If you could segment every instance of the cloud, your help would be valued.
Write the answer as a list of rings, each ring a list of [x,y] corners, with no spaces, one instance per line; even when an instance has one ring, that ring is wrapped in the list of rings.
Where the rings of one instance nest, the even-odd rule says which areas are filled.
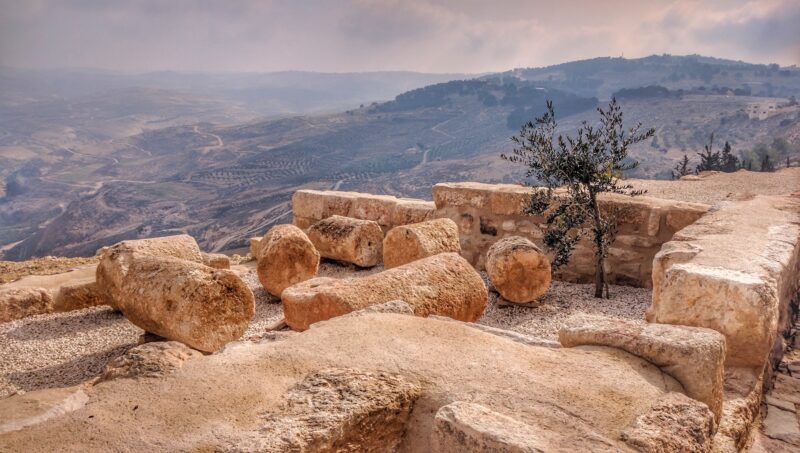
[[[268,71],[292,69],[324,71],[412,70],[436,72],[486,72],[526,66],[539,66],[582,58],[623,55],[633,57],[664,53],[686,54],[694,53],[759,62],[776,62],[787,65],[800,63],[800,4],[795,0],[685,0],[644,2],[631,0],[582,1],[498,0],[490,2],[482,0],[272,0],[135,0],[110,2],[103,0],[0,0],[0,64],[25,67],[93,67],[130,71],[175,70],[221,71]]]

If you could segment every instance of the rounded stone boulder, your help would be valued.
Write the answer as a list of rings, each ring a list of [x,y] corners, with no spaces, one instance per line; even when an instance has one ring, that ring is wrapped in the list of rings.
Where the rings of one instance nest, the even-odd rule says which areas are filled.
[[[397,226],[388,232],[383,242],[383,255],[384,265],[387,269],[396,267],[416,260],[442,253],[453,252],[459,253],[461,249],[459,240],[458,227],[452,219],[442,218],[412,224]]]
[[[115,305],[129,321],[146,331],[171,340],[179,341],[200,351],[213,352],[221,349],[224,345],[241,337],[255,312],[254,296],[248,286],[232,271],[212,268],[203,264],[181,259],[145,256],[139,257],[117,272],[118,282],[115,295]]]
[[[381,263],[382,251],[383,232],[378,222],[335,215],[319,221],[312,225],[307,231],[307,235],[319,253],[324,257],[354,264],[360,267],[371,267]]]
[[[441,315],[462,321],[473,322],[480,318],[488,302],[488,292],[481,277],[467,261],[456,253],[443,253],[364,277],[343,279],[317,278],[289,287],[282,294],[285,322],[294,330],[307,330],[311,324],[372,306],[399,299],[405,301],[417,316]]]
[[[512,236],[497,241],[490,247],[487,253],[486,270],[492,284],[504,299],[516,303],[530,303],[545,293],[550,286],[552,277],[550,260],[533,242],[522,237]]]
[[[259,280],[265,289],[274,296],[280,297],[284,289],[294,284],[302,282],[315,276],[319,268],[320,254],[304,232],[298,227],[289,224],[275,225],[268,231],[259,243],[257,259],[257,271]]]

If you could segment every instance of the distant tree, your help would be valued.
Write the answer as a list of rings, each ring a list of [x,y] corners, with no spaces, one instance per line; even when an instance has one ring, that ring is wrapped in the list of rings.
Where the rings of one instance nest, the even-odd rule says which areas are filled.
[[[772,162],[770,158],[769,154],[764,154],[764,156],[761,163],[761,172],[774,172],[775,170],[774,164]]]
[[[519,134],[511,139],[516,145],[511,155],[500,155],[503,159],[527,166],[526,176],[535,178],[547,189],[535,191],[526,210],[528,214],[544,215],[547,227],[544,239],[545,246],[554,252],[553,266],[557,268],[567,263],[576,244],[588,232],[584,227],[588,224],[593,241],[596,259],[595,280],[595,297],[602,298],[604,287],[608,298],[604,266],[610,244],[614,241],[616,230],[616,214],[608,208],[601,211],[597,198],[600,193],[608,192],[636,196],[644,192],[633,190],[633,186],[619,183],[623,172],[635,168],[639,163],[628,158],[628,149],[632,145],[652,137],[656,131],[652,128],[640,133],[641,123],[626,131],[623,127],[623,114],[617,100],[613,97],[607,109],[597,108],[600,118],[600,125],[596,127],[583,122],[574,136],[555,135],[557,125],[552,101],[547,101],[547,110],[544,115],[523,125]],[[563,192],[553,190],[559,187],[564,188]]]
[[[791,165],[790,158],[788,155],[786,158],[786,168],[789,168]]]
[[[737,171],[739,168],[739,160],[736,156],[732,154],[732,149],[730,144],[726,141],[723,148],[720,158],[720,170],[729,173]]]
[[[691,172],[689,165],[690,160],[685,153],[682,160],[676,164],[675,168],[672,172],[672,179],[678,180],[682,177],[690,174]]]
[[[719,151],[713,153],[713,146],[714,136],[713,132],[710,136],[709,143],[704,146],[704,152],[700,153],[697,153],[700,158],[700,162],[696,168],[696,173],[699,173],[703,171],[718,171],[721,167],[721,160]]]

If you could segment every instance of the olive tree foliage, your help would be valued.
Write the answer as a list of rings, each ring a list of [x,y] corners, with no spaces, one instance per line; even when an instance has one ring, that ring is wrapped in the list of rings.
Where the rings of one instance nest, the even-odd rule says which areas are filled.
[[[500,155],[503,159],[526,166],[528,178],[535,178],[544,188],[533,192],[525,213],[545,216],[546,230],[543,243],[554,255],[552,264],[555,269],[568,263],[573,250],[584,235],[589,235],[593,242],[596,260],[595,281],[595,297],[603,297],[604,287],[608,298],[604,268],[609,246],[613,243],[617,228],[616,216],[612,209],[599,209],[597,195],[606,192],[635,196],[644,193],[621,181],[623,172],[635,168],[639,163],[628,157],[628,150],[632,145],[652,137],[656,130],[641,131],[641,124],[626,130],[623,126],[623,113],[615,98],[606,109],[598,108],[599,124],[591,125],[584,121],[573,136],[558,135],[553,103],[548,100],[546,114],[522,126],[519,135],[512,137],[515,147],[510,155]]]

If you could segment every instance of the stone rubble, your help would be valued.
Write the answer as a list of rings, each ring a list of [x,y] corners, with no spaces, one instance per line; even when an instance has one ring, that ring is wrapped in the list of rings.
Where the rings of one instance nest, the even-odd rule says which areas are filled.
[[[435,219],[418,223],[396,226],[389,231],[383,241],[383,261],[386,269],[395,267],[437,254],[450,252],[461,253],[457,226],[451,219]]]
[[[275,225],[267,232],[259,243],[258,252],[256,256],[258,277],[265,289],[273,296],[280,297],[285,288],[314,277],[319,269],[320,255],[305,233],[300,229],[292,225]]]
[[[551,283],[552,278],[550,260],[544,252],[532,242],[525,238],[517,236],[510,236],[496,242],[488,249],[486,263],[486,271],[493,286],[505,300],[515,303],[524,304],[533,302],[546,293]]]
[[[372,267],[380,263],[383,251],[382,245],[383,237],[383,231],[377,222],[369,220],[363,220],[335,215],[314,223],[306,232],[308,237],[322,257],[351,263],[361,267]]]

